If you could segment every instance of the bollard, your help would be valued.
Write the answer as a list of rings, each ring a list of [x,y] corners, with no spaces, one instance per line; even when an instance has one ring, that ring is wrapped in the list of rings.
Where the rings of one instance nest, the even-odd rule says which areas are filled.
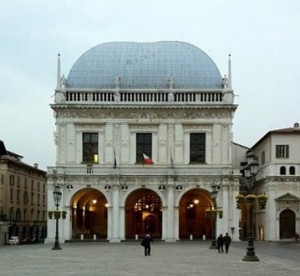
[[[138,234],[135,234],[135,240],[138,240]]]
[[[206,235],[203,235],[203,241],[207,240],[206,239]]]
[[[82,233],[80,236],[81,241],[82,240],[84,239],[84,235]]]
[[[191,233],[190,238],[190,240],[193,240],[193,235]]]
[[[96,234],[93,234],[93,240],[96,240],[97,239]]]

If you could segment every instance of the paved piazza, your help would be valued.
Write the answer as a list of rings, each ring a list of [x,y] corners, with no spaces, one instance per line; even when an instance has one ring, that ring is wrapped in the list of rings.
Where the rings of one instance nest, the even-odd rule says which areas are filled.
[[[148,257],[143,256],[143,247],[138,242],[126,242],[118,244],[113,244],[106,242],[87,242],[85,243],[75,243],[61,244],[62,250],[55,251],[51,250],[52,244],[47,244],[4,246],[0,246],[0,275],[6,276],[43,275],[100,275],[107,276],[116,275],[120,276],[133,275],[179,275],[212,275],[216,276],[233,275],[270,275],[274,276],[293,275],[300,275],[300,243],[280,243],[256,242],[256,255],[260,258],[260,262],[243,262],[242,259],[246,251],[246,242],[236,242],[231,245],[229,254],[220,254],[215,250],[208,249],[209,242],[186,242],[170,243],[154,242],[152,246],[152,255]]]

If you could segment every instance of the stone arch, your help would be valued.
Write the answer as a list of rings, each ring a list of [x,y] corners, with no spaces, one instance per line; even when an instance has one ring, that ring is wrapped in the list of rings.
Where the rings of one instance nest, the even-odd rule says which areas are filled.
[[[206,211],[211,210],[213,206],[213,202],[211,198],[210,193],[206,190],[197,188],[186,191],[181,197],[179,203],[179,239],[188,239],[192,237],[195,239],[202,239],[204,236],[208,238],[212,238],[213,222],[212,218],[207,215]]]
[[[141,188],[133,191],[127,196],[125,204],[125,235],[126,239],[131,239],[136,237],[136,234],[138,237],[150,233],[155,239],[160,239],[162,235],[162,201],[160,196],[154,191],[150,189],[146,188]]]
[[[280,214],[279,218],[280,238],[281,239],[291,239],[295,237],[296,231],[295,233],[296,221],[296,215],[294,211],[290,209],[284,209]]]
[[[83,234],[85,239],[92,239],[95,234],[97,239],[107,239],[107,226],[108,218],[107,211],[108,203],[106,197],[103,193],[98,190],[94,188],[85,188],[77,191],[72,197],[70,203],[72,211],[72,239],[79,239]]]

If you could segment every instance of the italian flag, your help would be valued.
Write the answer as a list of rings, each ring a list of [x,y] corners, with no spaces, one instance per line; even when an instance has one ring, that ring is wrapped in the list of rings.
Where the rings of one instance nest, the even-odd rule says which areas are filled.
[[[154,164],[152,159],[145,154],[143,152],[144,164],[145,164],[149,165]]]

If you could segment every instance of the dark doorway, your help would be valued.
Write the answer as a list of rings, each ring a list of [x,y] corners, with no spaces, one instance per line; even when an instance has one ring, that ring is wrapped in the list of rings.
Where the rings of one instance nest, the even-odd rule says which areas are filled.
[[[104,195],[99,191],[95,189],[90,188],[86,188],[76,193],[73,198],[71,203],[72,209],[72,239],[79,239],[83,234],[85,239],[92,239],[95,234],[97,239],[107,239],[107,201]]]
[[[131,193],[128,197],[126,201],[126,211],[125,215],[126,223],[126,239],[134,239],[138,234],[138,237],[144,236],[145,234],[150,233],[155,239],[160,239],[162,235],[162,204],[160,198],[154,191],[147,189],[140,189]]]
[[[283,211],[282,211],[280,215],[280,239],[290,239],[295,238],[295,225],[296,219],[295,214],[292,210],[287,209]]]
[[[193,190],[186,192],[182,197],[179,204],[179,239],[189,239],[192,234],[193,239],[203,239],[203,236],[210,239],[212,235],[212,230],[213,222],[212,218],[208,217],[206,211],[211,210],[212,206],[212,202],[209,191],[198,189],[193,189]]]

